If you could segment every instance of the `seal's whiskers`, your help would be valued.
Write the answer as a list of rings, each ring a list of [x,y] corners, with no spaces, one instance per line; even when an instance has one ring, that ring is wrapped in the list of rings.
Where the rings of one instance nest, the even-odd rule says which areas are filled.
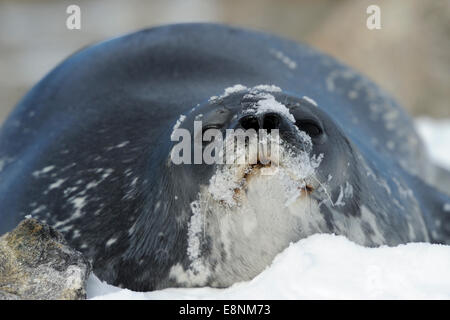
[[[316,177],[312,176],[311,176],[322,188],[324,191],[324,192],[326,195],[332,206],[334,206],[334,204],[329,193],[328,192],[326,188]]]

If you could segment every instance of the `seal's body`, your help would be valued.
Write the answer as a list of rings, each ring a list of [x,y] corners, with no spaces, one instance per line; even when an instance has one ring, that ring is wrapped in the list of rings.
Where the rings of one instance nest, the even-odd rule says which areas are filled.
[[[173,286],[227,286],[237,281],[248,280],[264,269],[276,255],[291,242],[319,232],[341,234],[365,246],[392,245],[413,241],[450,242],[448,198],[424,183],[434,172],[410,119],[396,103],[368,80],[332,59],[307,47],[269,35],[219,25],[189,24],[150,29],[105,42],[77,53],[58,66],[27,94],[3,125],[0,137],[0,234],[9,231],[27,214],[43,220],[62,232],[70,243],[94,260],[94,272],[107,282],[137,290],[150,290]],[[195,135],[193,123],[197,119],[221,131],[232,128],[280,129],[283,155],[279,170],[271,175],[261,175],[259,166],[232,168],[219,164],[175,164],[171,162],[174,128],[186,129]]]

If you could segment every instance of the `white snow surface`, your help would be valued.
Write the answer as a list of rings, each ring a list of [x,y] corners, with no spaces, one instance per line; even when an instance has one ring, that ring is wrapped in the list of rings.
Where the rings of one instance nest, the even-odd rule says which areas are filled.
[[[203,288],[171,288],[149,292],[136,292],[112,286],[99,280],[94,274],[89,278],[87,286],[88,298],[93,299],[450,299],[450,246],[422,243],[411,243],[394,247],[367,248],[358,245],[341,236],[325,234],[317,234],[292,244],[275,257],[271,265],[251,281],[237,283],[227,289]],[[433,161],[450,169],[450,120],[434,120],[422,118],[416,121],[417,127],[426,144]]]
[[[434,162],[439,165],[449,170],[450,170],[450,118],[448,119],[437,120],[428,118],[419,118],[416,122],[416,127],[420,135],[424,141],[428,152]]]

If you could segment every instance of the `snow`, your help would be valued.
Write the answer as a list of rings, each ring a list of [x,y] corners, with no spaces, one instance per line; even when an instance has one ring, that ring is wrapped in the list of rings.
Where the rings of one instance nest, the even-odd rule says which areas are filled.
[[[324,234],[317,234],[291,245],[274,259],[272,266],[250,281],[236,284],[226,289],[200,288],[172,288],[144,293],[135,292],[110,286],[91,275],[88,284],[88,297],[96,299],[331,299],[434,299],[450,299],[450,248],[446,246],[421,243],[412,243],[395,247],[365,248],[351,242],[344,237]]]
[[[313,105],[317,107],[318,106],[316,101],[311,98],[307,96],[303,96],[303,100],[304,99]]]
[[[173,128],[171,135],[171,140],[174,141],[176,140],[175,132],[180,126],[186,118],[186,116],[184,115],[180,115],[179,119],[178,119]]]
[[[94,275],[89,278],[87,286],[88,298],[93,299],[450,299],[450,246],[422,243],[411,243],[394,247],[367,248],[358,245],[341,236],[325,234],[317,234],[292,244],[275,258],[271,265],[251,281],[237,283],[227,289],[201,288],[171,288],[149,292],[136,292],[115,287],[101,281]],[[416,125],[429,150],[432,160],[450,169],[450,120],[434,120],[421,118],[417,120]]]
[[[234,93],[242,91],[247,89],[247,87],[240,84],[236,84],[235,86],[229,87],[225,89],[225,92],[223,97],[225,97]]]
[[[55,168],[56,167],[52,165],[50,166],[44,167],[43,169],[33,172],[32,175],[37,178],[49,172]]]
[[[214,96],[210,97],[209,101],[211,102],[216,100],[218,99],[222,99],[234,93],[242,91],[247,90],[247,87],[243,85],[239,84],[236,84],[233,86],[225,88],[224,93],[218,97],[219,96]]]
[[[273,92],[280,92],[282,91],[280,87],[273,85],[257,85],[259,86],[255,86],[251,91],[252,92],[264,91]]]
[[[187,253],[191,261],[191,266],[194,271],[198,273],[204,271],[203,266],[201,262],[201,240],[200,235],[203,231],[203,227],[205,219],[204,214],[201,209],[200,203],[199,201],[195,201],[191,203],[191,209],[193,213],[190,220],[188,228],[188,244]]]
[[[290,112],[288,108],[283,104],[277,101],[273,95],[269,94],[265,94],[261,95],[261,100],[258,101],[256,105],[257,110],[256,114],[260,114],[265,113],[270,111],[282,114],[287,117],[290,121],[295,122],[295,118],[294,117]]]
[[[450,119],[435,120],[428,118],[419,118],[416,122],[416,127],[424,141],[427,148],[429,154],[434,162],[443,167],[450,170]]]
[[[239,84],[234,85],[225,89],[223,94],[219,96],[213,96],[209,98],[209,102],[217,101],[218,99],[222,99],[234,93],[244,91],[248,91],[247,97],[254,97],[259,99],[255,106],[255,110],[256,114],[264,113],[269,111],[276,112],[284,115],[288,119],[293,122],[295,122],[294,116],[290,113],[288,108],[283,104],[277,101],[274,96],[267,92],[281,92],[281,88],[277,86],[273,85],[265,84],[258,85],[251,88],[247,88],[246,86]],[[175,125],[174,130],[175,130],[179,127]],[[312,104],[313,102],[312,98],[309,100]]]

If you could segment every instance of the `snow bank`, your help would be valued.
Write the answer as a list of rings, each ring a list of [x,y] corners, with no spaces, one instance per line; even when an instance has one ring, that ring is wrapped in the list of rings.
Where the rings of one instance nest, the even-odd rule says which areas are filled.
[[[227,289],[199,288],[189,289],[168,289],[143,293],[118,288],[104,283],[93,275],[89,278],[87,290],[89,298],[94,299],[450,299],[450,246],[414,243],[392,247],[366,248],[355,244],[341,236],[320,234],[315,235],[291,245],[274,259],[272,265],[252,280],[247,282],[238,283]],[[450,169],[450,120],[417,119],[416,125],[425,142],[434,161]]]
[[[420,118],[416,120],[416,127],[424,141],[427,147],[428,152],[432,159],[434,161],[441,166],[450,170],[450,119],[437,120],[428,118]]]
[[[272,265],[251,281],[236,284],[226,289],[199,288],[189,289],[168,289],[144,293],[139,293],[117,288],[103,283],[95,277],[91,277],[88,284],[88,297],[96,299],[378,299],[450,299],[450,246],[434,245],[422,243],[412,243],[395,247],[366,248],[355,244],[341,236],[317,234],[291,245],[276,257]]]

